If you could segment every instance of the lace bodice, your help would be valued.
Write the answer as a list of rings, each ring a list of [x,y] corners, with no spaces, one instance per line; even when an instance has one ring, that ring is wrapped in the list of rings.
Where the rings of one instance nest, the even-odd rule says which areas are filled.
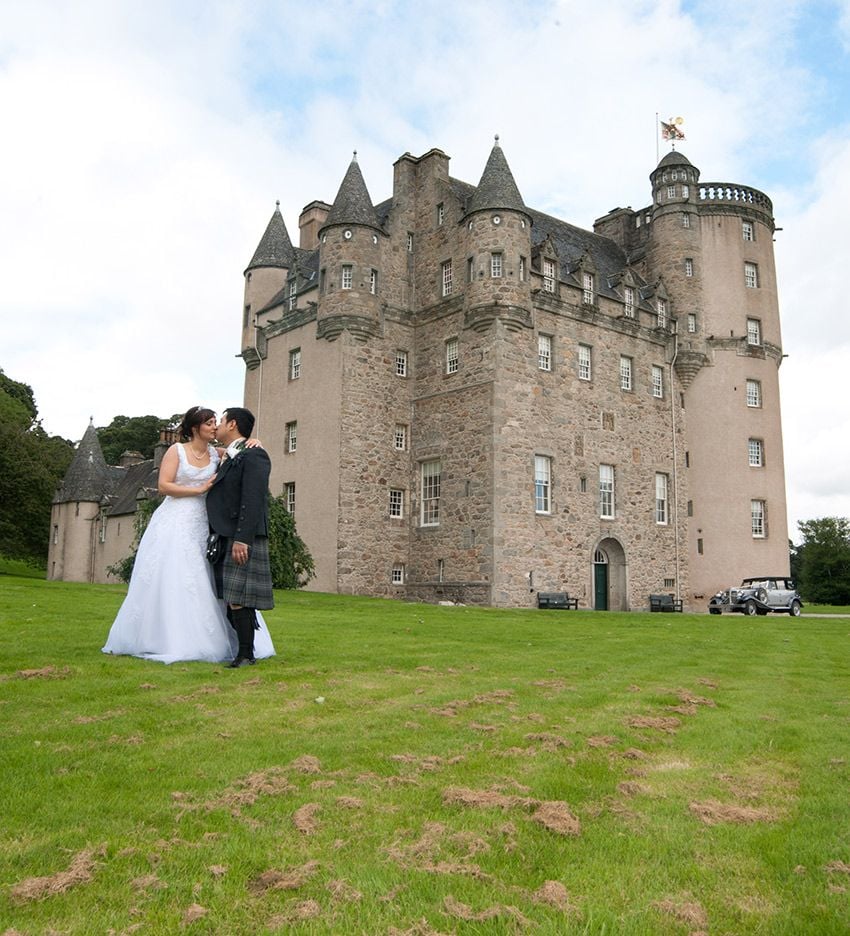
[[[196,467],[190,464],[185,448],[182,444],[178,444],[179,467],[174,481],[178,484],[188,486],[199,486],[216,472],[220,461],[218,451],[210,445],[210,461],[208,465],[203,467]]]

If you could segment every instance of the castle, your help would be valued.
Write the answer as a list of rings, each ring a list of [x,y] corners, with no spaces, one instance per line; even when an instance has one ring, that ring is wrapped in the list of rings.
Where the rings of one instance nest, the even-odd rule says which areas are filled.
[[[746,185],[701,182],[699,170],[680,152],[670,151],[650,174],[651,202],[645,209],[614,209],[585,230],[527,207],[497,139],[476,187],[450,176],[448,155],[437,149],[395,161],[392,197],[374,206],[355,155],[332,204],[312,200],[299,217],[299,246],[293,246],[278,206],[246,271],[240,352],[246,366],[244,403],[258,415],[257,433],[272,455],[272,493],[283,494],[316,563],[315,590],[519,607],[534,606],[537,591],[568,591],[584,607],[615,610],[646,609],[650,593],[671,592],[693,610],[703,610],[711,594],[748,574],[787,574],[789,563],[778,376],[782,355],[773,247],[774,222],[770,198]]]

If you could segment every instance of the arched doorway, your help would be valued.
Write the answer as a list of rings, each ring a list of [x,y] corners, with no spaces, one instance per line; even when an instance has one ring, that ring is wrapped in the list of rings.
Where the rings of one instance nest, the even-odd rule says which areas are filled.
[[[594,602],[593,606],[595,610],[628,610],[626,582],[626,562],[624,549],[618,539],[606,538],[599,542],[593,551],[593,590]]]

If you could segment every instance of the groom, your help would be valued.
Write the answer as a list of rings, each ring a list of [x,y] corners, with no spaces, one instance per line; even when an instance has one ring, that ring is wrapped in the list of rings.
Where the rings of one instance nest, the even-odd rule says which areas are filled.
[[[232,406],[223,412],[216,430],[216,437],[220,445],[226,447],[226,453],[215,480],[207,495],[206,504],[210,529],[226,541],[223,556],[215,565],[214,572],[218,597],[228,602],[228,617],[238,637],[238,654],[228,667],[237,668],[254,664],[254,631],[257,624],[255,610],[274,608],[268,546],[268,516],[267,493],[271,465],[267,452],[260,447],[245,448],[245,442],[253,431],[255,419],[250,410]]]

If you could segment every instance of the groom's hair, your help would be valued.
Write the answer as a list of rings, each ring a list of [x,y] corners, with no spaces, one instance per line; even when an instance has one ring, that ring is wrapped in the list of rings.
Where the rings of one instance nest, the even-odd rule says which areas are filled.
[[[225,411],[227,421],[234,420],[241,435],[246,438],[250,437],[255,424],[255,416],[248,410],[241,407],[228,407]]]

